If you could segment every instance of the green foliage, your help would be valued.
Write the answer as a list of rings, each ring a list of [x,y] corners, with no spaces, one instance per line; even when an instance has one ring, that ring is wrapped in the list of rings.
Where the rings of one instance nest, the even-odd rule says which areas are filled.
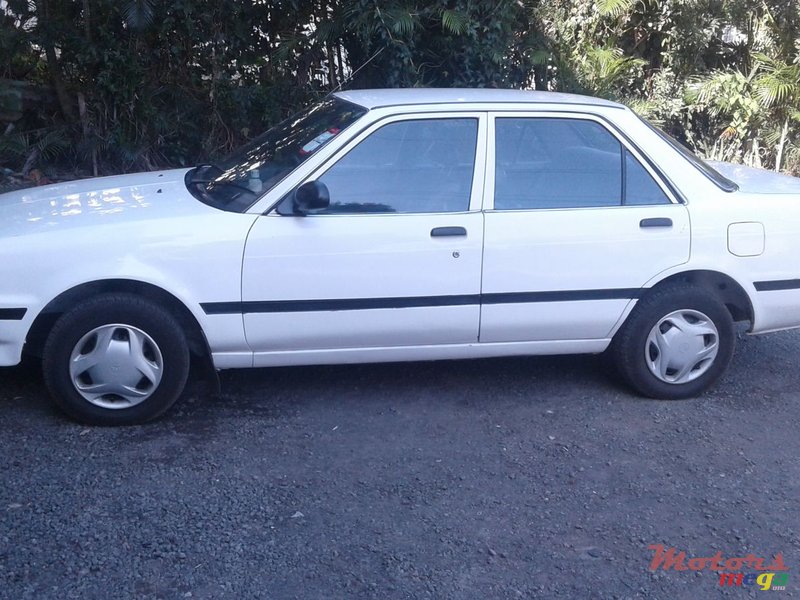
[[[303,106],[339,87],[448,86],[532,88],[592,94],[622,100],[707,156],[800,172],[800,0],[382,0],[8,0],[0,11],[0,78],[25,81],[33,90],[50,89],[42,103],[0,112],[0,118],[16,119],[10,131],[0,122],[0,166],[21,170],[38,164],[98,173],[187,165],[216,158]]]
[[[455,10],[447,9],[443,9],[441,12],[441,21],[443,30],[453,35],[461,35],[467,32],[470,22],[469,16]]]
[[[643,59],[625,56],[622,49],[607,47],[587,48],[581,56],[576,58],[576,66],[578,66],[583,87],[598,95],[605,96],[613,96],[618,88],[625,82],[629,85],[633,85],[646,63]]]
[[[11,133],[0,137],[0,156],[9,156],[15,158],[22,164],[21,171],[24,176],[28,175],[38,161],[51,162],[60,157],[71,146],[63,128],[50,128],[40,130]]]
[[[760,71],[756,79],[757,95],[763,106],[768,108],[781,106],[787,108],[800,106],[800,57],[800,53],[793,64],[789,64],[778,59],[774,59],[761,53],[755,53],[753,56],[757,62],[757,70]]]
[[[125,0],[122,5],[122,12],[126,26],[132,30],[141,30],[152,24],[154,16],[154,6],[152,0]]]
[[[63,129],[48,129],[8,134],[0,137],[0,152],[7,152],[18,157],[25,158],[29,156],[32,151],[36,151],[43,159],[52,160],[64,152],[70,145]]]
[[[631,11],[635,4],[635,0],[598,0],[596,4],[599,14],[603,16],[619,17]]]
[[[800,3],[796,0],[635,0],[545,0],[530,7],[531,18],[546,38],[548,74],[546,88],[604,95],[627,103],[708,157],[777,168],[800,174],[796,149],[800,143],[800,125],[793,116],[800,110]]]

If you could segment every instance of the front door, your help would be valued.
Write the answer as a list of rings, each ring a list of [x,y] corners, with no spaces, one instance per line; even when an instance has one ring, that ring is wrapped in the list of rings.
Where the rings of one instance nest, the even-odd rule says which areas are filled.
[[[483,216],[480,211],[486,132],[485,116],[478,114],[438,114],[389,118],[372,125],[308,179],[323,182],[330,193],[330,208],[305,216],[290,215],[279,209],[259,218],[249,234],[244,257],[242,297],[246,335],[257,365],[292,363],[286,353],[389,348],[476,342],[478,337]]]

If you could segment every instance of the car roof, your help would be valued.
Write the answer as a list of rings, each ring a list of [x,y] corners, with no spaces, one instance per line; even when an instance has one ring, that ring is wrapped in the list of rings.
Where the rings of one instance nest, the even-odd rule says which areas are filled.
[[[521,103],[583,105],[625,108],[621,104],[595,97],[544,91],[534,91],[509,89],[469,88],[397,88],[395,89],[377,89],[351,90],[336,92],[335,96],[369,109],[390,106],[406,106],[440,104],[473,104],[477,103],[496,104]]]

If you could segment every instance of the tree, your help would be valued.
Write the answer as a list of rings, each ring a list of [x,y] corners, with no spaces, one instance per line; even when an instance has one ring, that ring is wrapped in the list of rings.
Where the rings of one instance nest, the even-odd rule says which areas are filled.
[[[0,76],[23,80],[23,85],[52,88],[57,109],[0,110],[2,129],[15,129],[0,140],[0,160],[16,169],[37,162],[74,170],[113,172],[190,164],[216,158],[282,118],[340,86],[363,87],[424,86],[519,87],[594,94],[625,102],[698,150],[714,156],[800,172],[799,72],[800,66],[800,0],[407,0],[7,0],[0,12]],[[50,150],[32,155],[40,141]]]

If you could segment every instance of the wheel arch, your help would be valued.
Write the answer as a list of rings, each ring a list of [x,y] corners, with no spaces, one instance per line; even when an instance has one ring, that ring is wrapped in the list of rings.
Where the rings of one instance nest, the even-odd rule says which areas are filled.
[[[198,320],[189,308],[173,294],[156,285],[135,280],[121,279],[103,279],[80,284],[60,294],[46,305],[35,318],[28,332],[24,349],[26,354],[40,357],[50,332],[60,316],[83,301],[100,294],[111,293],[126,293],[151,300],[166,308],[176,318],[186,331],[190,352],[206,366],[212,366],[210,348],[204,332]]]
[[[716,295],[728,310],[734,322],[750,322],[751,329],[755,321],[755,312],[752,300],[741,284],[731,277],[721,272],[710,270],[698,269],[673,274],[659,281],[647,290],[650,293],[667,285],[678,282],[706,289]]]

